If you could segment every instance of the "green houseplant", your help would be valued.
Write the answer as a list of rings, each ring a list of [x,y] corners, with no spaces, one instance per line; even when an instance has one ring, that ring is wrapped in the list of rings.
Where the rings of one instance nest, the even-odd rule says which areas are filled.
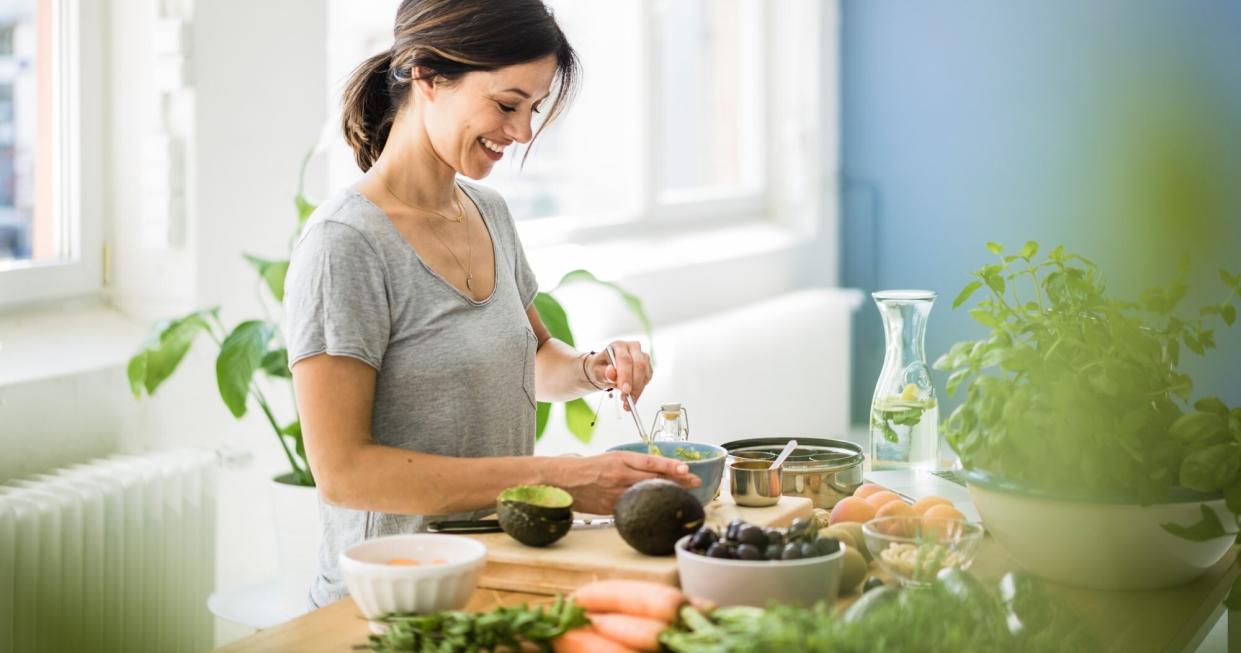
[[[1092,261],[1058,247],[1040,261],[1038,243],[1028,242],[1019,252],[1006,255],[999,244],[987,244],[999,261],[981,268],[953,302],[956,309],[982,289],[988,294],[969,311],[971,316],[990,331],[984,339],[957,343],[936,362],[936,368],[951,373],[946,384],[949,396],[965,389],[965,400],[947,419],[942,429],[949,444],[960,457],[979,508],[993,533],[1004,542],[1002,522],[1014,516],[984,509],[988,502],[1022,501],[1021,507],[1004,504],[1033,526],[1040,510],[1052,506],[1075,529],[1105,539],[1107,530],[1124,533],[1134,519],[1156,519],[1164,531],[1195,543],[1212,543],[1223,554],[1237,530],[1237,515],[1241,515],[1241,407],[1229,409],[1218,397],[1201,398],[1192,404],[1193,380],[1179,368],[1183,348],[1201,356],[1215,346],[1213,324],[1233,325],[1241,289],[1241,275],[1220,270],[1225,293],[1218,304],[1208,304],[1190,316],[1177,309],[1187,293],[1188,262],[1183,260],[1178,276],[1169,286],[1147,290],[1135,301],[1108,297],[1102,273]],[[1194,568],[1177,576],[1168,562],[1166,579],[1126,586],[1155,586],[1193,577]],[[1005,544],[1019,561],[1038,571],[1039,564],[1020,559],[1023,541]],[[1078,568],[1067,581],[1088,584],[1090,571]],[[1054,550],[1053,536],[1027,555]],[[1203,560],[1214,554],[1201,548],[1185,555]],[[1065,581],[1063,569],[1041,572]],[[1046,565],[1068,567],[1065,560],[1048,560]],[[1034,532],[1009,536],[1038,539]],[[1132,573],[1116,562],[1116,573]]]
[[[243,321],[230,329],[220,320],[218,307],[195,311],[183,316],[158,322],[138,351],[129,361],[127,371],[130,386],[135,398],[153,394],[176,370],[198,336],[205,334],[219,347],[215,368],[219,395],[235,418],[243,418],[252,401],[261,410],[288,460],[290,471],[276,480],[303,486],[314,486],[314,480],[306,457],[299,418],[296,413],[287,419],[279,419],[255,377],[262,376],[275,383],[291,385],[286,347],[276,315],[283,299],[285,278],[289,263],[286,251],[286,258],[273,260],[247,254],[242,255],[254,268],[258,276],[259,300],[264,312],[263,318]],[[649,340],[651,333],[650,321],[639,299],[616,284],[600,280],[587,270],[575,270],[566,274],[550,292],[538,292],[534,301],[537,310],[552,336],[573,346],[574,338],[565,309],[552,293],[562,286],[578,283],[590,283],[616,293],[641,323]],[[595,414],[581,398],[566,403],[565,414],[567,428],[581,441],[590,442]],[[305,173],[312,156],[312,151],[303,160],[299,174],[298,190],[294,200],[297,222],[288,246],[290,250],[316,206],[304,194]],[[551,410],[550,404],[540,401],[537,406],[537,436],[541,437],[547,427]]]

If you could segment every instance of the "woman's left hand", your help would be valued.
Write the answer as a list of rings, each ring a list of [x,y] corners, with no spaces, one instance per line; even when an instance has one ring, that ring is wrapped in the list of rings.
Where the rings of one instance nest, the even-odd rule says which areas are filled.
[[[624,397],[629,394],[636,402],[653,375],[649,355],[641,349],[641,344],[635,341],[618,341],[609,344],[615,361],[615,366],[609,361],[606,349],[595,355],[591,365],[595,371],[602,371],[600,378],[606,381],[605,385],[616,387],[622,394],[622,402],[626,410],[630,409],[628,402]]]

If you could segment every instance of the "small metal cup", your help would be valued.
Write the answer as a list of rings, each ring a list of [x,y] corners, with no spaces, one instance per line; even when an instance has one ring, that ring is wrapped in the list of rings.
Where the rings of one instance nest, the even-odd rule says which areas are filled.
[[[734,501],[737,505],[751,507],[763,507],[776,505],[782,493],[782,469],[771,469],[771,461],[738,459],[729,464],[730,476],[730,490]]]
[[[776,454],[764,451],[752,451],[738,451],[728,453],[727,464],[743,460],[772,461],[778,456]]]

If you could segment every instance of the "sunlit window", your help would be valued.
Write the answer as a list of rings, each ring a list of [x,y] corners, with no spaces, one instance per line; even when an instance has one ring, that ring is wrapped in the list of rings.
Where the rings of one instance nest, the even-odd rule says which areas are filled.
[[[0,265],[10,266],[27,261],[52,261],[66,254],[57,247],[58,226],[51,205],[50,155],[52,134],[48,119],[51,115],[52,89],[48,38],[50,0],[9,1],[0,5]]]
[[[766,8],[759,0],[617,0],[610,2],[548,1],[581,58],[583,73],[579,94],[569,111],[538,139],[523,166],[524,147],[497,165],[485,182],[501,191],[518,221],[560,217],[582,224],[657,219],[693,213],[696,204],[716,215],[722,204],[740,211],[759,206],[766,191],[763,176],[764,95],[759,72],[765,68],[764,28]],[[334,87],[339,90],[350,68],[364,57],[391,44],[391,29],[397,1],[380,2],[360,13],[353,2],[334,0],[330,58]],[[358,174],[346,152],[336,152],[332,166],[332,184],[346,184]]]

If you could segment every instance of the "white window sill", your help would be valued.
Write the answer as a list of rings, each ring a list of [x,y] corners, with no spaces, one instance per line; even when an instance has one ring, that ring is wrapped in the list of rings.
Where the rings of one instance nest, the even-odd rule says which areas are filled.
[[[150,327],[100,305],[76,306],[0,315],[0,388],[110,368],[124,369],[129,358],[138,348]]]

